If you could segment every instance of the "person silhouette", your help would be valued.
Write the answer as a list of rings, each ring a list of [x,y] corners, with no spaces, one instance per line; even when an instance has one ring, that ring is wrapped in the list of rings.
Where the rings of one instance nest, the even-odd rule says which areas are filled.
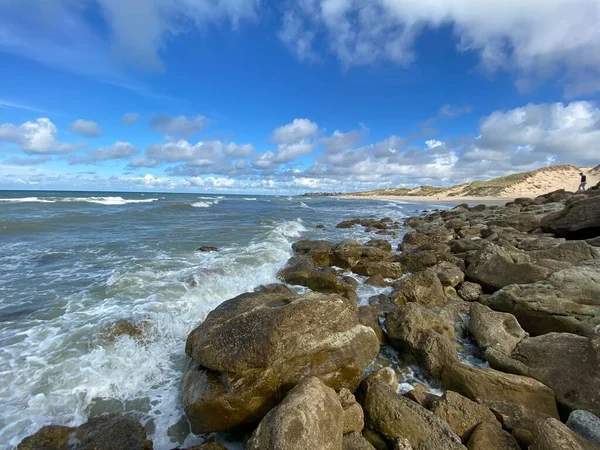
[[[585,191],[586,182],[587,180],[586,175],[585,175],[582,173],[578,174],[581,176],[579,188],[578,187],[578,192],[581,191]]]

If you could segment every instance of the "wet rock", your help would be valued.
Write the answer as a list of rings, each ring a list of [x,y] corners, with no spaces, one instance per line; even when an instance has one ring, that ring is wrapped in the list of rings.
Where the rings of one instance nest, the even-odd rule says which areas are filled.
[[[417,303],[411,303],[406,305],[400,306],[386,317],[385,324],[388,336],[393,346],[399,350],[404,357],[417,363],[426,374],[433,378],[439,378],[445,366],[458,361],[454,340],[454,329],[447,324],[434,313]]]
[[[483,293],[482,287],[479,284],[470,282],[465,282],[460,284],[457,288],[457,292],[460,297],[464,300],[470,302],[477,301]]]
[[[590,441],[600,445],[600,418],[588,411],[580,410],[575,410],[570,414],[566,424],[569,428],[580,436]]]
[[[548,214],[542,218],[540,226],[543,230],[568,239],[588,239],[600,236],[600,196],[592,196],[584,200],[579,201],[567,206],[562,210],[558,212]]]
[[[433,269],[441,282],[443,286],[449,286],[454,287],[465,281],[464,280],[464,273],[455,265],[447,261],[443,261],[434,266]]]
[[[315,226],[315,229],[324,230],[326,229],[325,225],[321,224],[319,224]]]
[[[351,220],[342,221],[336,225],[336,228],[344,229],[351,228],[360,223],[360,219],[353,219]]]
[[[521,450],[516,440],[510,434],[503,430],[499,424],[495,425],[491,423],[484,422],[476,428],[468,442],[467,446],[468,450]]]
[[[491,347],[508,355],[510,355],[515,348],[528,334],[523,330],[515,317],[511,314],[493,311],[488,307],[475,302],[470,306],[470,316],[469,331],[479,346],[484,350]]]
[[[210,313],[204,322],[187,336],[186,353],[198,364],[189,366],[184,375],[182,390],[182,400],[185,412],[196,434],[231,429],[241,425],[256,423],[281,400],[281,396],[306,376],[315,376],[334,389],[345,387],[353,391],[361,380],[364,370],[379,352],[379,341],[373,329],[358,324],[358,309],[354,301],[337,295],[308,294],[304,295],[251,293],[242,295],[223,303]]]
[[[510,361],[505,361],[501,358],[490,361],[492,367],[537,379],[555,391],[557,401],[569,410],[582,409],[589,411],[595,414],[600,414],[600,345],[595,344],[591,339],[581,336],[565,333],[551,333],[537,337],[525,339],[521,341],[512,353]]]
[[[294,388],[290,392],[283,401],[263,418],[246,445],[246,450],[265,450],[278,449],[283,450],[302,449],[309,449],[338,450],[342,448],[343,430],[343,411],[339,400],[334,390],[326,386],[316,378],[312,377],[305,379]]]
[[[198,252],[218,252],[219,250],[219,248],[214,246],[202,246],[197,249]]]
[[[365,326],[372,328],[375,332],[381,345],[385,345],[387,341],[386,337],[379,323],[379,315],[377,309],[374,307],[365,305],[358,308],[358,313],[359,323]]]
[[[372,286],[379,287],[385,287],[389,286],[389,283],[384,280],[384,278],[381,273],[378,273],[368,278],[365,282],[365,284]]]
[[[532,284],[507,286],[485,299],[483,303],[495,310],[511,313],[516,317],[523,328],[533,336],[554,332],[564,332],[593,337],[595,333],[594,329],[600,324],[600,261],[591,261],[578,264],[570,268],[556,272],[547,279]]]
[[[429,450],[464,449],[459,438],[455,435],[447,424],[438,418],[432,413],[414,402],[401,396],[388,384],[380,380],[373,380],[365,389],[364,409],[367,427],[380,433],[391,441],[406,438],[414,449]]]
[[[440,306],[446,303],[446,298],[442,284],[434,271],[428,270],[410,275],[396,283],[393,291],[390,295],[390,299],[395,303],[399,305],[415,302],[423,305],[432,306]]]
[[[42,428],[32,435],[27,437],[17,446],[17,450],[69,450],[69,441],[70,437],[77,428],[53,425],[49,425]]]
[[[384,316],[397,308],[396,304],[392,302],[388,296],[384,294],[379,294],[370,297],[368,301],[369,305],[376,309],[379,316]]]
[[[190,447],[187,448],[187,450],[229,450],[224,445],[217,442],[207,442],[198,446]]]
[[[450,301],[437,312],[438,317],[448,325],[454,329],[455,337],[461,339],[465,339],[468,335],[468,326],[470,319],[470,303],[459,300],[457,301]]]
[[[287,294],[294,295],[293,291],[283,284],[275,283],[265,285],[261,285],[254,289],[254,292],[259,293],[272,294],[270,293],[283,294]]]
[[[465,444],[473,432],[479,425],[486,422],[500,429],[502,428],[495,416],[488,408],[473,401],[453,391],[447,391],[445,395],[432,403],[431,410],[436,416],[448,424],[454,433],[457,434]]]
[[[579,436],[558,420],[551,418],[538,421],[533,428],[533,443],[528,450],[600,450],[599,446]]]
[[[413,389],[403,394],[404,397],[409,399],[417,403],[423,407],[429,410],[431,406],[439,397],[434,394],[428,392],[426,387],[421,384],[416,384]]]
[[[292,257],[288,262],[288,265],[280,272],[279,276],[289,284],[299,285],[308,287],[314,291],[326,293],[346,293],[354,288],[339,279],[336,272],[331,268],[317,268],[311,256],[305,255]]]
[[[110,414],[92,418],[78,428],[75,433],[74,438],[78,443],[74,446],[78,450],[152,450],[153,447],[152,442],[146,439],[146,432],[139,422],[130,418],[115,414]]]
[[[329,266],[330,259],[329,256],[332,249],[331,244],[326,241],[320,240],[302,240],[293,244],[292,248],[296,255],[307,255],[311,257],[317,267],[325,267]]]
[[[470,281],[474,281],[491,291],[495,291],[500,289],[505,286],[513,284],[528,284],[548,278],[551,274],[552,270],[531,263],[527,255],[510,252],[503,248],[491,243],[487,243],[484,247],[476,253],[471,264],[467,267],[466,274]]]
[[[113,341],[121,336],[128,336],[133,339],[137,339],[141,338],[144,332],[144,328],[148,327],[148,322],[143,322],[136,324],[126,320],[119,320],[112,325],[108,333],[108,338]]]
[[[496,416],[500,418],[504,426],[509,429],[518,428],[530,429],[537,420],[550,417],[559,418],[553,390],[538,381],[527,377],[503,373],[492,369],[471,367],[460,364],[446,365],[442,375],[442,388],[454,391],[476,402],[489,408]]]

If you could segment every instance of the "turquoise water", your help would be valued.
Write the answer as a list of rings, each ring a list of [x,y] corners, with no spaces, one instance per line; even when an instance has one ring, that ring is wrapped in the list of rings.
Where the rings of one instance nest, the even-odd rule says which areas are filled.
[[[186,194],[0,191],[0,387],[0,449],[9,448],[47,423],[74,425],[85,421],[88,416],[108,411],[120,411],[136,415],[145,425],[159,450],[199,441],[190,434],[179,400],[179,386],[184,360],[184,345],[187,335],[218,303],[262,284],[277,282],[276,274],[291,254],[291,243],[301,238],[325,239],[334,242],[348,237],[364,241],[375,236],[359,229],[339,230],[334,227],[340,220],[358,217],[390,217],[396,221],[424,209],[424,204],[328,198],[233,196]],[[111,324],[122,319],[147,324],[141,340],[123,336],[113,341],[106,336]],[[194,250],[203,244],[222,248],[219,253],[199,253]],[[362,302],[379,290],[362,285],[359,292]],[[326,230],[314,229],[322,223]]]

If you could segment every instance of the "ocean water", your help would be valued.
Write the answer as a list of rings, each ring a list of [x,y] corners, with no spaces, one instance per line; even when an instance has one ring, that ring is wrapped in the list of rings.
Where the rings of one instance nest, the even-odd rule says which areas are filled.
[[[0,449],[10,449],[27,435],[48,424],[79,425],[90,416],[109,411],[133,414],[144,424],[157,450],[196,443],[203,440],[191,435],[180,404],[180,380],[185,359],[184,346],[187,335],[220,303],[261,284],[277,282],[277,273],[291,255],[291,244],[300,238],[325,239],[334,242],[351,237],[363,242],[376,236],[359,228],[343,230],[334,228],[339,221],[357,217],[390,217],[397,220],[437,206],[414,203],[277,196],[233,196],[186,194],[0,191],[0,418]],[[121,336],[111,340],[107,332],[118,319],[145,324],[142,339]],[[359,291],[361,303],[382,290],[362,285]],[[219,253],[200,253],[195,250],[202,245],[219,246]],[[395,246],[402,238],[401,229],[397,238],[389,238]],[[321,223],[326,230],[314,228]]]

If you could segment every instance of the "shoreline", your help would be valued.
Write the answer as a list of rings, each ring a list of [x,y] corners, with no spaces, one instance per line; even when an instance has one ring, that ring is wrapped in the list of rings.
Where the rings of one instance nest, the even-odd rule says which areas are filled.
[[[472,204],[498,205],[502,205],[508,202],[514,201],[516,197],[460,197],[438,196],[396,196],[392,195],[388,196],[380,195],[370,195],[366,196],[360,195],[341,195],[337,198],[358,200],[359,199],[365,199],[383,201],[401,201],[417,203],[431,203],[435,202],[455,204],[467,203]]]

